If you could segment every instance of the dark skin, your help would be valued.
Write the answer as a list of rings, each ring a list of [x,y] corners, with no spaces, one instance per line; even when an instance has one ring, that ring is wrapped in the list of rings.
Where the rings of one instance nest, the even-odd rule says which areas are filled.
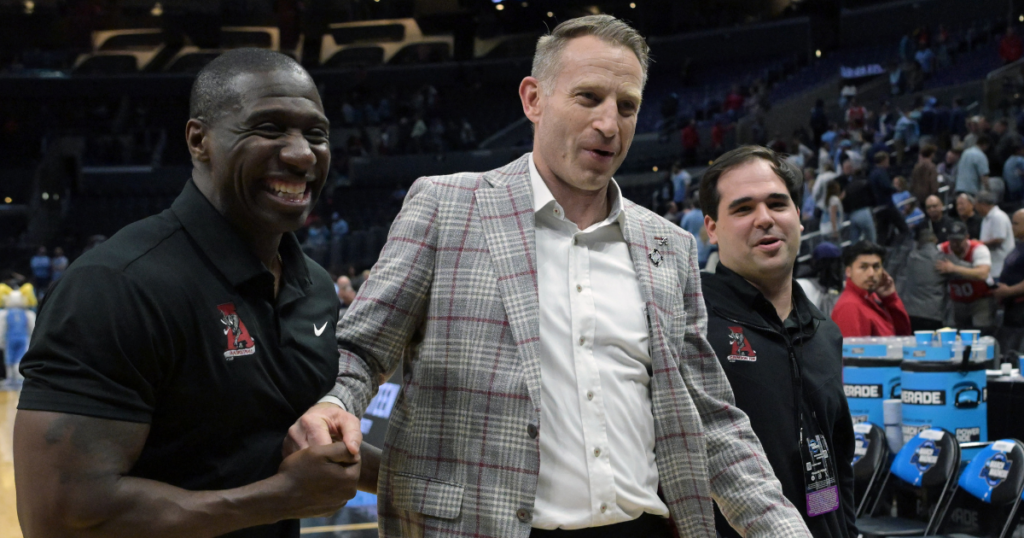
[[[333,443],[290,452],[272,477],[239,488],[215,491],[191,491],[151,480],[127,476],[144,448],[150,425],[67,414],[36,411],[18,411],[14,429],[14,462],[19,517],[25,538],[132,537],[212,537],[248,527],[290,519],[334,513],[360,489],[375,493],[380,453],[376,448],[362,444],[359,431],[345,433],[346,443]],[[194,163],[194,180],[202,193],[219,209],[279,282],[282,269],[276,258],[282,235],[299,228],[307,217],[325,180],[330,157],[326,136],[328,126],[316,88],[305,73],[297,70],[239,75],[232,80],[233,89],[242,97],[237,105],[215,119],[190,119],[185,132]],[[281,185],[282,181],[309,186],[303,195],[281,196],[267,185]]]

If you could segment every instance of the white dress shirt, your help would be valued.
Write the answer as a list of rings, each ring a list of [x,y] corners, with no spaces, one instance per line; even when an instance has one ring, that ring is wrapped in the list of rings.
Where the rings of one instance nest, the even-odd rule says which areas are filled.
[[[1008,215],[997,206],[993,206],[989,212],[983,219],[980,232],[980,240],[985,243],[996,238],[1003,238],[1000,246],[996,248],[989,247],[991,254],[991,265],[990,276],[997,280],[1001,275],[1005,259],[1015,247],[1015,243],[1011,220]]]
[[[541,379],[540,470],[532,526],[541,529],[576,529],[601,526],[632,520],[646,512],[667,517],[669,509],[657,495],[659,480],[655,456],[655,435],[650,386],[649,336],[644,303],[621,225],[625,221],[620,190],[613,179],[610,185],[611,211],[606,219],[582,231],[564,216],[564,212],[540,176],[531,155],[529,162],[534,201],[540,320]]]

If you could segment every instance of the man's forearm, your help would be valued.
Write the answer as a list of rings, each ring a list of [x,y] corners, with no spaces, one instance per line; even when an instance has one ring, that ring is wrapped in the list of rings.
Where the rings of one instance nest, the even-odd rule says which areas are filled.
[[[990,267],[988,266],[974,267],[969,267],[953,266],[952,271],[956,274],[963,277],[976,280],[985,280],[989,277]]]
[[[1005,239],[1001,237],[997,237],[983,242],[984,244],[991,249],[1000,249]]]

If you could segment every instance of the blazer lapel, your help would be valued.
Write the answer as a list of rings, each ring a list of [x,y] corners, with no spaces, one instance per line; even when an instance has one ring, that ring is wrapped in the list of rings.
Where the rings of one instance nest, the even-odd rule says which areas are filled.
[[[491,186],[477,189],[475,194],[486,241],[497,275],[498,285],[525,374],[529,395],[536,408],[540,410],[539,311],[533,199],[525,157],[494,173],[507,175],[488,178]]]
[[[672,306],[671,301],[671,288],[676,262],[672,249],[670,235],[667,231],[659,236],[657,228],[653,223],[642,220],[634,208],[632,211],[626,210],[625,224],[622,230],[624,239],[627,243],[640,286],[640,290],[644,300],[651,337],[651,346],[652,360],[658,362],[660,355],[656,351],[664,347],[658,344],[664,337],[662,327],[671,327]],[[658,243],[663,239],[668,240],[664,246]]]

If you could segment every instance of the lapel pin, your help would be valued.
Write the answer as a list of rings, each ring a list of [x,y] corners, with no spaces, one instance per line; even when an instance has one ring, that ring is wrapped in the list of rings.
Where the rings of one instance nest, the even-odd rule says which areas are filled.
[[[658,236],[654,237],[654,238],[657,243],[658,246],[666,246],[668,243],[668,237],[656,237]]]
[[[659,266],[663,259],[663,255],[661,253],[658,249],[654,249],[649,255],[649,258],[655,266]]]

